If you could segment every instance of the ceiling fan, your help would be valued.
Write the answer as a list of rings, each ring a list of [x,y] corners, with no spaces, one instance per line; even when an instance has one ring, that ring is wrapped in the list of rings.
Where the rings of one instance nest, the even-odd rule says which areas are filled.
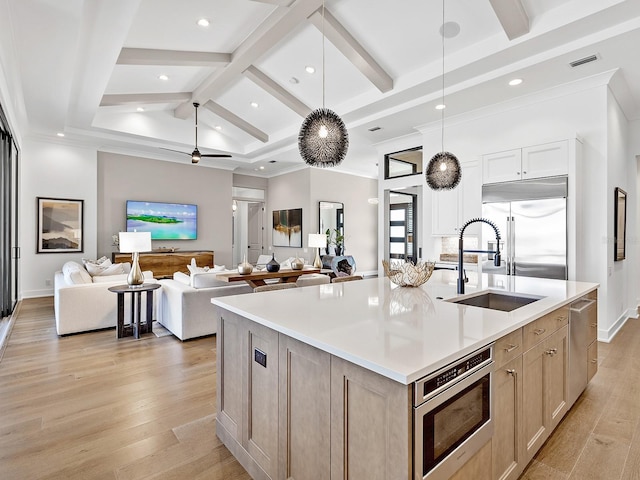
[[[194,101],[193,105],[195,108],[195,147],[192,153],[189,153],[170,149],[164,148],[163,149],[179,153],[182,153],[191,156],[191,160],[193,164],[197,164],[200,160],[200,159],[205,157],[212,158],[229,158],[232,156],[228,154],[201,154],[198,148],[198,108],[200,104]]]

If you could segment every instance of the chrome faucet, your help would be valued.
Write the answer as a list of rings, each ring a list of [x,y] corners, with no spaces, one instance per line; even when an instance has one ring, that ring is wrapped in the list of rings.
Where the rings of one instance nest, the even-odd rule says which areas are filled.
[[[457,291],[458,294],[464,294],[465,292],[464,285],[468,280],[463,270],[463,257],[464,253],[494,253],[494,266],[499,267],[501,263],[500,246],[500,234],[496,225],[489,220],[482,218],[475,218],[466,222],[462,227],[460,231],[459,240],[458,270]],[[464,250],[463,245],[463,237],[465,229],[471,224],[478,222],[483,222],[489,225],[494,229],[496,236],[496,250]]]

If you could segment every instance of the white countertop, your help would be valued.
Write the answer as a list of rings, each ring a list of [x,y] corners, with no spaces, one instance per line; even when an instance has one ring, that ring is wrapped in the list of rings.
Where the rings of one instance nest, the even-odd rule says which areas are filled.
[[[265,326],[401,383],[408,384],[491,342],[543,315],[597,288],[599,284],[591,283],[484,274],[479,277],[473,272],[468,273],[469,281],[466,285],[466,295],[486,290],[542,296],[542,299],[510,312],[504,312],[451,303],[441,300],[456,297],[457,272],[441,270],[435,271],[427,283],[417,288],[399,288],[385,277],[366,279],[360,281],[312,286],[301,288],[213,298],[213,304],[241,315]]]

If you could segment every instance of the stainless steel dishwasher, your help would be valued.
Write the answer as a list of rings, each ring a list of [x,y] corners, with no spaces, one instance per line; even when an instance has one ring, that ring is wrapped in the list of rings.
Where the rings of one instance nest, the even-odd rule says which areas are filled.
[[[569,323],[570,327],[569,366],[569,407],[571,407],[586,387],[588,379],[588,359],[587,352],[589,344],[589,332],[591,325],[597,323],[597,300],[584,296],[572,303],[570,307],[570,312]]]

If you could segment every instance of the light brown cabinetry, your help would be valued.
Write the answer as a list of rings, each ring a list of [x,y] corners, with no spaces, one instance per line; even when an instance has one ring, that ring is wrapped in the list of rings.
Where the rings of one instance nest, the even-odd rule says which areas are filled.
[[[218,380],[217,398],[218,404],[217,435],[254,479],[328,480],[332,478],[365,478],[369,480],[395,478],[411,479],[412,469],[411,439],[412,435],[410,387],[406,386],[255,323],[234,313],[222,310],[218,320],[217,348]],[[265,358],[266,367],[256,360]]]
[[[280,333],[279,340],[279,441],[279,469],[278,478],[297,480],[309,479],[326,480],[331,479],[330,411],[331,355]]]
[[[532,458],[568,410],[568,327],[564,326],[523,354],[523,429],[525,454],[524,459],[526,463]]]
[[[522,460],[522,443],[520,434],[522,419],[522,356],[521,354],[506,363],[497,366],[494,375],[494,433],[492,441],[493,478],[497,480],[516,480],[526,464]],[[521,332],[520,328],[517,332]]]
[[[331,478],[379,480],[392,479],[410,479],[412,470],[412,455],[410,449],[412,434],[410,388],[336,357],[331,358]]]
[[[191,259],[195,258],[198,266],[201,267],[207,266],[212,267],[214,264],[214,251],[178,251],[176,252],[148,252],[139,254],[139,265],[143,271],[149,270],[153,272],[155,278],[171,278],[175,272],[189,273],[187,265],[191,263]],[[131,262],[131,253],[126,253],[112,252],[112,263],[118,263]]]
[[[217,432],[227,446],[253,478],[268,478],[275,479],[278,471],[278,432],[277,427],[278,405],[278,333],[230,312],[226,312],[218,324],[218,339],[217,354],[218,375],[224,388],[217,389],[218,414],[217,422],[220,427]],[[264,358],[262,364],[257,361]]]

